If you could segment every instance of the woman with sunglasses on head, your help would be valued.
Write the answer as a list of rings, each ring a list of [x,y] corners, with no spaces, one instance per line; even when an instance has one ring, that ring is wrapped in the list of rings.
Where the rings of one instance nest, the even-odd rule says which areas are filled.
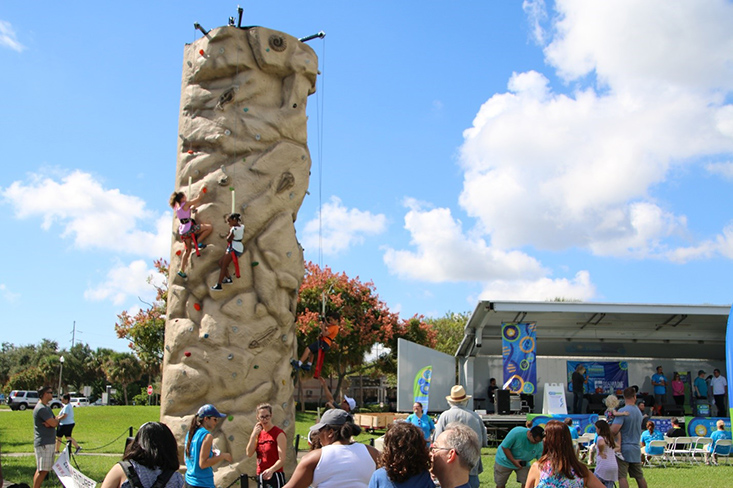
[[[595,488],[605,488],[601,482],[588,468],[584,463],[580,462],[573,447],[571,435],[568,427],[565,423],[555,420],[549,420],[546,425],[542,456],[531,466],[525,485],[528,488],[542,487],[578,488],[584,487]]]
[[[408,422],[398,422],[391,425],[384,437],[384,447],[379,464],[380,468],[375,471],[369,483],[369,488],[436,488],[430,474],[431,460],[423,432],[420,427]]]
[[[272,424],[272,408],[270,404],[264,403],[256,407],[257,422],[254,427],[246,449],[247,456],[252,457],[256,452],[257,456],[257,475],[261,477],[261,483],[262,487],[282,488],[285,484],[285,479],[283,469],[286,450],[286,436],[282,429]]]
[[[219,412],[212,404],[206,404],[200,408],[192,420],[185,439],[184,448],[186,469],[185,481],[188,486],[194,488],[215,488],[213,473],[212,467],[223,460],[232,462],[232,456],[228,453],[221,454],[213,449],[213,437],[211,433],[215,428],[219,420],[227,415]]]
[[[361,427],[353,423],[353,417],[346,411],[339,409],[330,409],[324,413],[319,423],[311,427],[311,439],[319,441],[322,447],[311,451],[303,457],[285,488],[359,488],[367,488],[371,477],[375,470],[380,454],[375,448],[351,440],[361,433]]]

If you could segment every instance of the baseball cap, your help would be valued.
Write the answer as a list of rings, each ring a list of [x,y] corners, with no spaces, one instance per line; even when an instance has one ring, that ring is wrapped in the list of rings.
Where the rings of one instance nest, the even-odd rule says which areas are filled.
[[[211,404],[205,404],[198,410],[197,415],[199,417],[216,417],[221,418],[226,417],[226,414],[221,413]]]
[[[348,404],[351,411],[355,410],[356,406],[356,402],[354,398],[349,397],[345,395],[344,396],[344,401]]]
[[[311,432],[316,432],[327,426],[342,426],[348,421],[352,421],[352,416],[344,410],[335,408],[334,409],[330,409],[325,412],[318,423],[309,428]]]

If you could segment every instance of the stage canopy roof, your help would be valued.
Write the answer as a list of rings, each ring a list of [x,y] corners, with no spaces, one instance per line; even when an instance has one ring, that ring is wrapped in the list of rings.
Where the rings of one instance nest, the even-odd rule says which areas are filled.
[[[491,356],[502,354],[501,333],[502,323],[536,322],[537,354],[541,356],[600,357],[632,357],[707,359],[725,360],[725,348],[726,326],[731,305],[703,305],[615,304],[611,303],[556,302],[480,301],[464,329],[464,337],[456,353],[457,357]]]

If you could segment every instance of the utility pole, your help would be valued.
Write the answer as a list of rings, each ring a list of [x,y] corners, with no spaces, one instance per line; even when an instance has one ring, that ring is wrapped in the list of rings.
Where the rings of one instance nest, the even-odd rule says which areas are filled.
[[[75,342],[75,320],[73,323],[72,336],[71,346],[73,349]]]

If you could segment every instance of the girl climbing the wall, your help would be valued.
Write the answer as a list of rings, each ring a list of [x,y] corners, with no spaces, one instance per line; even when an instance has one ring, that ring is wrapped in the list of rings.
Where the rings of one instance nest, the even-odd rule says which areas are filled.
[[[192,420],[184,444],[186,470],[185,479],[186,485],[192,488],[215,488],[213,473],[213,466],[224,460],[232,463],[232,457],[230,453],[220,453],[213,448],[213,437],[212,432],[220,419],[227,415],[220,413],[212,404],[206,404],[200,408]]]
[[[193,246],[193,237],[195,236],[200,250],[207,246],[201,242],[214,230],[210,224],[198,224],[192,217],[192,213],[201,202],[204,194],[201,193],[189,201],[184,192],[174,192],[169,199],[169,204],[174,211],[179,221],[179,234],[185,246],[185,250],[181,259],[180,269],[177,274],[183,278],[187,277],[185,271]]]
[[[242,256],[244,249],[242,242],[244,235],[244,226],[241,221],[241,215],[238,213],[232,213],[227,218],[230,229],[227,239],[228,245],[224,255],[219,261],[220,268],[220,272],[217,284],[212,286],[212,290],[222,290],[222,284],[232,284],[232,279],[228,271],[228,265],[233,261],[232,254],[233,252],[238,258]]]

